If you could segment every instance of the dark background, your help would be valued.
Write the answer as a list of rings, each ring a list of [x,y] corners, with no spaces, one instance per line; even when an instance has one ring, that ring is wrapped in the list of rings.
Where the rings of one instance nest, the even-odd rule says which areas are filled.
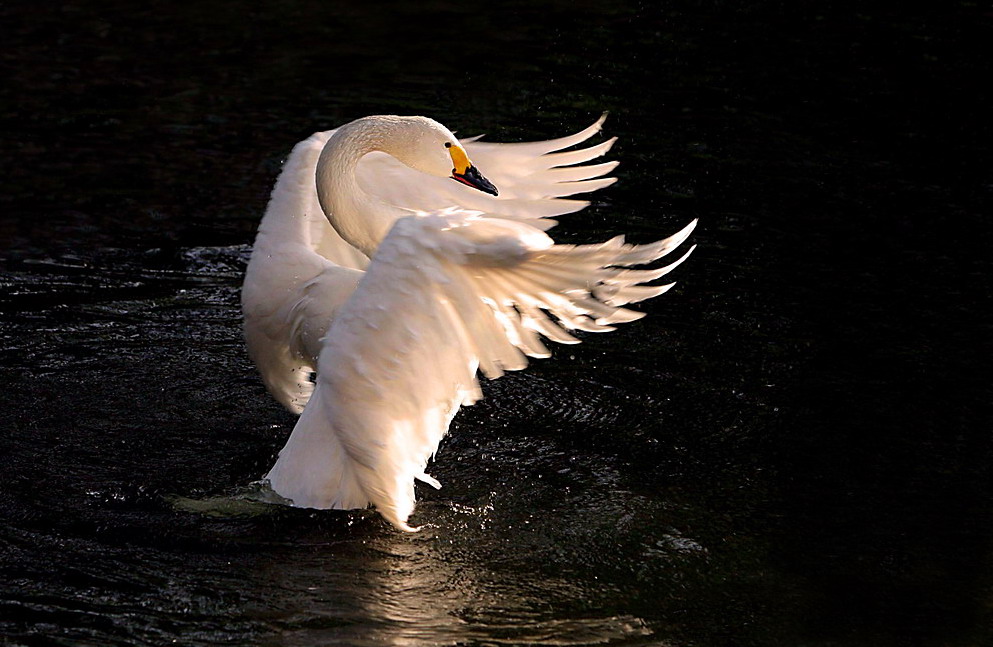
[[[537,2],[479,3],[200,2],[4,3],[0,6],[0,471],[0,634],[5,645],[425,644],[980,645],[993,643],[990,310],[993,179],[990,88],[993,6],[986,2],[940,2],[927,12],[878,3],[678,2],[660,3]],[[399,535],[371,513],[309,512],[250,505],[236,493],[268,468],[294,421],[267,397],[241,346],[238,290],[248,250],[281,161],[297,140],[369,113],[425,114],[466,135],[486,132],[494,142],[550,138],[580,129],[607,109],[619,179],[585,212],[565,217],[552,234],[566,242],[599,240],[625,231],[636,242],[658,239],[698,216],[697,253],[677,274],[678,289],[644,306],[650,317],[485,386],[487,399],[459,415],[431,470],[446,488],[424,492],[413,522],[431,524],[420,536]]]

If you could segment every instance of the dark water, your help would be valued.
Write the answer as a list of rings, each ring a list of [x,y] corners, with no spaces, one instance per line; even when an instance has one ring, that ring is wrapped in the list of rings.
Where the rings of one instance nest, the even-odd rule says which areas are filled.
[[[676,2],[659,7],[602,3],[425,4],[204,2],[181,9],[165,3],[5,3],[0,6],[0,243],[0,469],[0,633],[3,645],[976,645],[993,644],[993,473],[990,303],[993,238],[993,160],[989,100],[993,8],[986,2],[952,2],[925,14],[870,5]],[[446,487],[419,490],[418,535],[398,534],[371,512],[314,512],[254,504],[237,496],[270,466],[294,421],[265,394],[241,344],[238,290],[253,235],[281,160],[298,139],[361,115],[388,112],[431,115],[456,130],[512,141],[560,135],[586,125],[606,109],[621,181],[554,231],[561,241],[593,241],[621,232],[647,242],[699,216],[696,255],[678,271],[678,289],[645,306],[650,317],[485,386],[487,399],[459,415],[431,470]]]

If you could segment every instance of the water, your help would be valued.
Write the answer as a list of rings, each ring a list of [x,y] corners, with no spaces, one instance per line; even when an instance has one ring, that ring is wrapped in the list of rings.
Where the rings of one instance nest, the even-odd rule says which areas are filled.
[[[926,15],[862,7],[677,2],[663,7],[512,3],[499,9],[464,3],[389,7],[217,2],[181,9],[157,2],[53,5],[17,3],[0,6],[3,34],[0,146],[0,339],[0,467],[0,632],[6,645],[909,645],[975,645],[991,643],[991,499],[989,259],[993,186],[985,48],[993,27],[987,8],[963,2]],[[271,465],[294,421],[265,394],[241,341],[238,290],[252,237],[283,155],[305,135],[369,113],[429,114],[463,133],[515,141],[560,135],[586,125],[607,109],[620,182],[553,231],[562,242],[595,241],[625,231],[636,241],[653,240],[700,216],[694,258],[677,271],[678,288],[645,307],[650,317],[578,346],[555,348],[555,358],[485,385],[486,399],[459,414],[430,471],[445,487],[418,489],[417,535],[398,534],[371,511],[315,512],[261,504],[251,485]]]

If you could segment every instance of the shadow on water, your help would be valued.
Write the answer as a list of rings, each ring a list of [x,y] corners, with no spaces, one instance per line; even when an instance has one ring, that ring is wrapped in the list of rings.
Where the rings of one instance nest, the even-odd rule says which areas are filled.
[[[830,5],[811,10],[772,3],[711,4],[510,3],[498,10],[464,3],[399,6],[275,3],[267,10],[225,1],[184,8],[109,1],[101,10],[81,4],[4,3],[5,52],[0,58],[0,210],[0,403],[0,633],[4,645],[809,645],[813,646],[974,645],[990,643],[993,446],[990,439],[989,332],[993,183],[986,83],[993,17],[973,3],[954,3],[940,16]],[[583,126],[607,109],[620,182],[553,231],[562,242],[592,241],[627,231],[634,242],[653,240],[700,216],[695,257],[677,271],[678,288],[644,307],[651,316],[484,386],[486,399],[460,413],[429,470],[445,487],[418,488],[417,535],[398,534],[371,511],[321,512],[261,504],[249,486],[269,469],[294,420],[265,394],[240,340],[239,288],[254,231],[283,156],[302,137],[360,115],[387,112],[430,114],[466,135],[486,130],[495,141],[557,136]]]

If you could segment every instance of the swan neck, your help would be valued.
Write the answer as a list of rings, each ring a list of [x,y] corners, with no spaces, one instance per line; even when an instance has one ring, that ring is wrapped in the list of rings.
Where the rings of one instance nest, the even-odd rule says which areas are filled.
[[[316,177],[318,197],[321,207],[332,226],[344,240],[370,257],[398,217],[404,215],[403,211],[366,192],[357,180],[355,169],[364,155],[378,151],[389,153],[395,146],[395,131],[374,118],[364,118],[341,127],[329,138],[318,161]]]

